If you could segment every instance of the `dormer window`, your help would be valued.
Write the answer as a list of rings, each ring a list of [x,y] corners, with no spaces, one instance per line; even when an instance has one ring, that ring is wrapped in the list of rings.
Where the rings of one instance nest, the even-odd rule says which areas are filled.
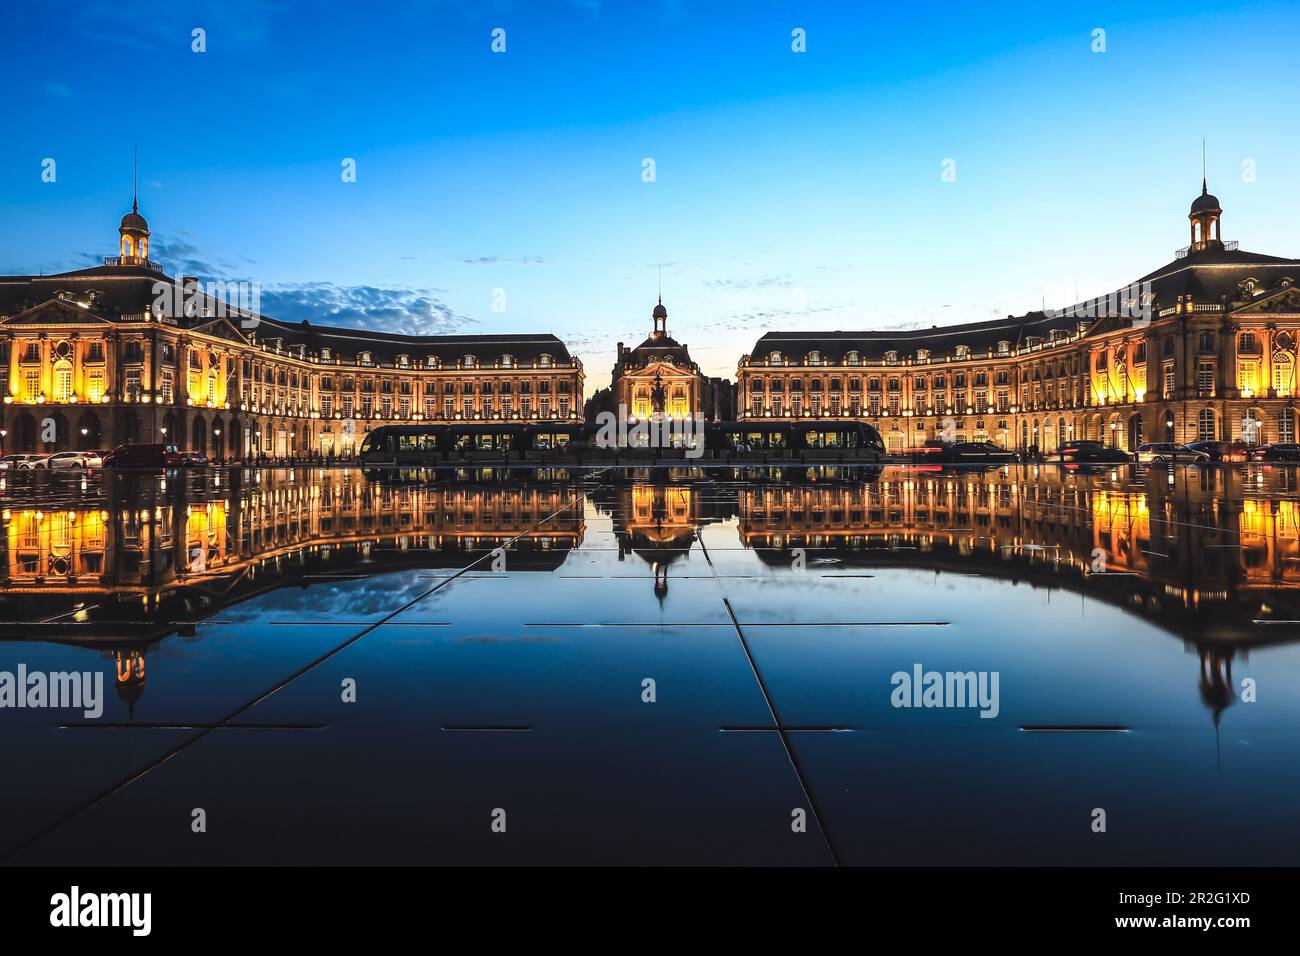
[[[890,350],[885,352],[884,356],[886,364],[892,365],[898,363],[898,352],[894,350]]]
[[[543,353],[539,359],[539,365],[543,368],[549,368],[552,364],[552,359],[551,355]]]
[[[928,362],[930,358],[930,351],[927,349],[918,349],[916,353],[916,358],[918,362]]]
[[[514,357],[509,354],[502,354],[500,362],[502,368],[511,368],[514,364]]]
[[[331,350],[327,348],[323,348],[320,353],[321,360],[326,362],[331,361]]]
[[[860,354],[857,350],[850,350],[846,356],[846,363],[850,365],[859,365],[861,361]]]
[[[1009,355],[1011,346],[1010,340],[999,340],[997,343],[997,354],[1002,356]]]
[[[821,353],[815,350],[808,353],[807,358],[807,364],[812,365],[817,365],[821,364]]]
[[[958,345],[955,349],[955,354],[957,359],[965,359],[969,358],[970,350],[968,346],[962,345]]]
[[[435,369],[441,367],[441,362],[437,355],[428,355],[425,361],[426,367]]]
[[[409,366],[410,362],[409,356],[405,354],[402,354],[397,357],[397,364],[404,367]]]
[[[462,360],[462,366],[465,368],[474,368],[476,365],[476,356],[467,353]]]
[[[363,351],[358,356],[358,362],[364,365],[368,365],[372,363],[372,354],[368,351]]]
[[[769,353],[769,365],[778,366],[782,364],[783,360],[781,352],[775,350]]]

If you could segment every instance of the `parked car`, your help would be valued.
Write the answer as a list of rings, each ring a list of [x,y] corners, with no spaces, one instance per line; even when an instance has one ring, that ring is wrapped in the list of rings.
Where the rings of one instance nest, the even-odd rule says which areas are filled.
[[[1129,454],[1118,448],[1108,446],[1099,441],[1078,441],[1061,446],[1058,450],[1059,460],[1063,463],[1123,463],[1131,461]]]
[[[1206,452],[1193,449],[1186,445],[1167,442],[1141,444],[1138,448],[1136,456],[1138,462],[1159,464],[1168,463],[1202,463],[1210,461],[1210,457]]]
[[[206,467],[209,463],[207,458],[202,452],[194,451],[179,452],[177,464],[180,467]]]
[[[46,464],[51,456],[50,454],[44,454],[38,453],[25,456],[25,460],[18,463],[17,468],[20,470],[37,470],[46,468]]]
[[[99,466],[90,464],[89,452],[81,451],[69,451],[54,454],[48,457],[42,466],[51,470],[85,469]]]
[[[7,455],[0,459],[0,470],[17,470],[25,468],[27,463],[33,460],[44,457],[40,455],[25,453]]]
[[[127,444],[116,447],[104,461],[104,467],[115,468],[148,468],[153,469],[178,467],[180,454],[175,444]]]
[[[1242,462],[1247,460],[1248,446],[1241,442],[1215,441],[1198,441],[1188,443],[1188,448],[1206,453],[1212,461],[1221,462]]]
[[[1251,447],[1248,451],[1248,457],[1249,461],[1272,462],[1300,462],[1300,445],[1292,443],[1276,443]]]

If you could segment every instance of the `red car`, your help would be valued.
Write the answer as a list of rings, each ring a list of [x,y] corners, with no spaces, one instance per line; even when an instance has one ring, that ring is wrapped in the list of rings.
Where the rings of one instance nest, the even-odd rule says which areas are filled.
[[[146,468],[153,469],[177,467],[180,463],[180,453],[176,445],[160,444],[125,444],[117,447],[104,458],[105,468]]]

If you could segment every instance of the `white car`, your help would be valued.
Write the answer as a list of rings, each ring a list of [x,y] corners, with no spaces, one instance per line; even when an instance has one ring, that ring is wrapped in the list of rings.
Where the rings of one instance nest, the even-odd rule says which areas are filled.
[[[1136,454],[1137,461],[1144,463],[1203,463],[1211,460],[1208,454],[1191,448],[1186,445],[1167,442],[1141,444],[1138,448]]]
[[[38,454],[23,455],[23,460],[18,462],[16,466],[18,470],[29,470],[42,469],[46,467],[46,463],[52,455],[46,454]]]
[[[66,451],[51,455],[42,463],[38,463],[33,467],[55,470],[84,469],[91,467],[88,452],[80,451]]]
[[[27,463],[42,456],[31,454],[12,454],[0,458],[0,470],[16,470],[25,468]]]

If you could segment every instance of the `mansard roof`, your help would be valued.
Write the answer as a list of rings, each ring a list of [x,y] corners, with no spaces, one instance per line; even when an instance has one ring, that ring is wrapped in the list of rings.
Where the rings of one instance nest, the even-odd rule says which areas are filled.
[[[353,361],[362,353],[369,353],[373,362],[380,364],[395,362],[399,355],[408,355],[413,363],[434,356],[451,365],[469,354],[485,365],[498,362],[503,355],[510,355],[516,364],[530,364],[547,354],[556,365],[573,361],[569,349],[553,334],[488,334],[410,335],[382,331],[280,321],[266,316],[256,316],[256,322],[242,323],[237,313],[230,322],[263,341],[278,339],[285,348],[304,347],[309,356],[329,348],[332,360]],[[175,279],[155,266],[109,264],[46,276],[0,276],[0,320],[24,313],[46,302],[68,299],[79,303],[86,314],[110,321],[137,319],[159,298],[154,286],[159,282],[174,283]],[[211,313],[181,320],[182,327],[193,329],[211,324],[215,319]],[[204,295],[201,301],[215,308],[223,303]]]
[[[1230,248],[1211,248],[1178,258],[1151,272],[1124,289],[1058,310],[924,329],[853,331],[768,332],[757,341],[750,355],[756,360],[765,359],[773,350],[794,361],[803,361],[809,352],[817,351],[829,364],[841,364],[849,351],[856,351],[861,362],[882,361],[888,351],[898,351],[900,359],[912,358],[919,349],[928,350],[932,359],[941,359],[954,354],[958,346],[966,346],[973,355],[995,350],[1000,342],[1008,342],[1013,350],[1035,337],[1048,342],[1054,332],[1071,334],[1083,328],[1091,332],[1115,328],[1115,320],[1130,321],[1132,305],[1147,296],[1152,314],[1173,306],[1182,295],[1199,304],[1226,304],[1231,312],[1245,307],[1262,296],[1300,284],[1300,261]]]

